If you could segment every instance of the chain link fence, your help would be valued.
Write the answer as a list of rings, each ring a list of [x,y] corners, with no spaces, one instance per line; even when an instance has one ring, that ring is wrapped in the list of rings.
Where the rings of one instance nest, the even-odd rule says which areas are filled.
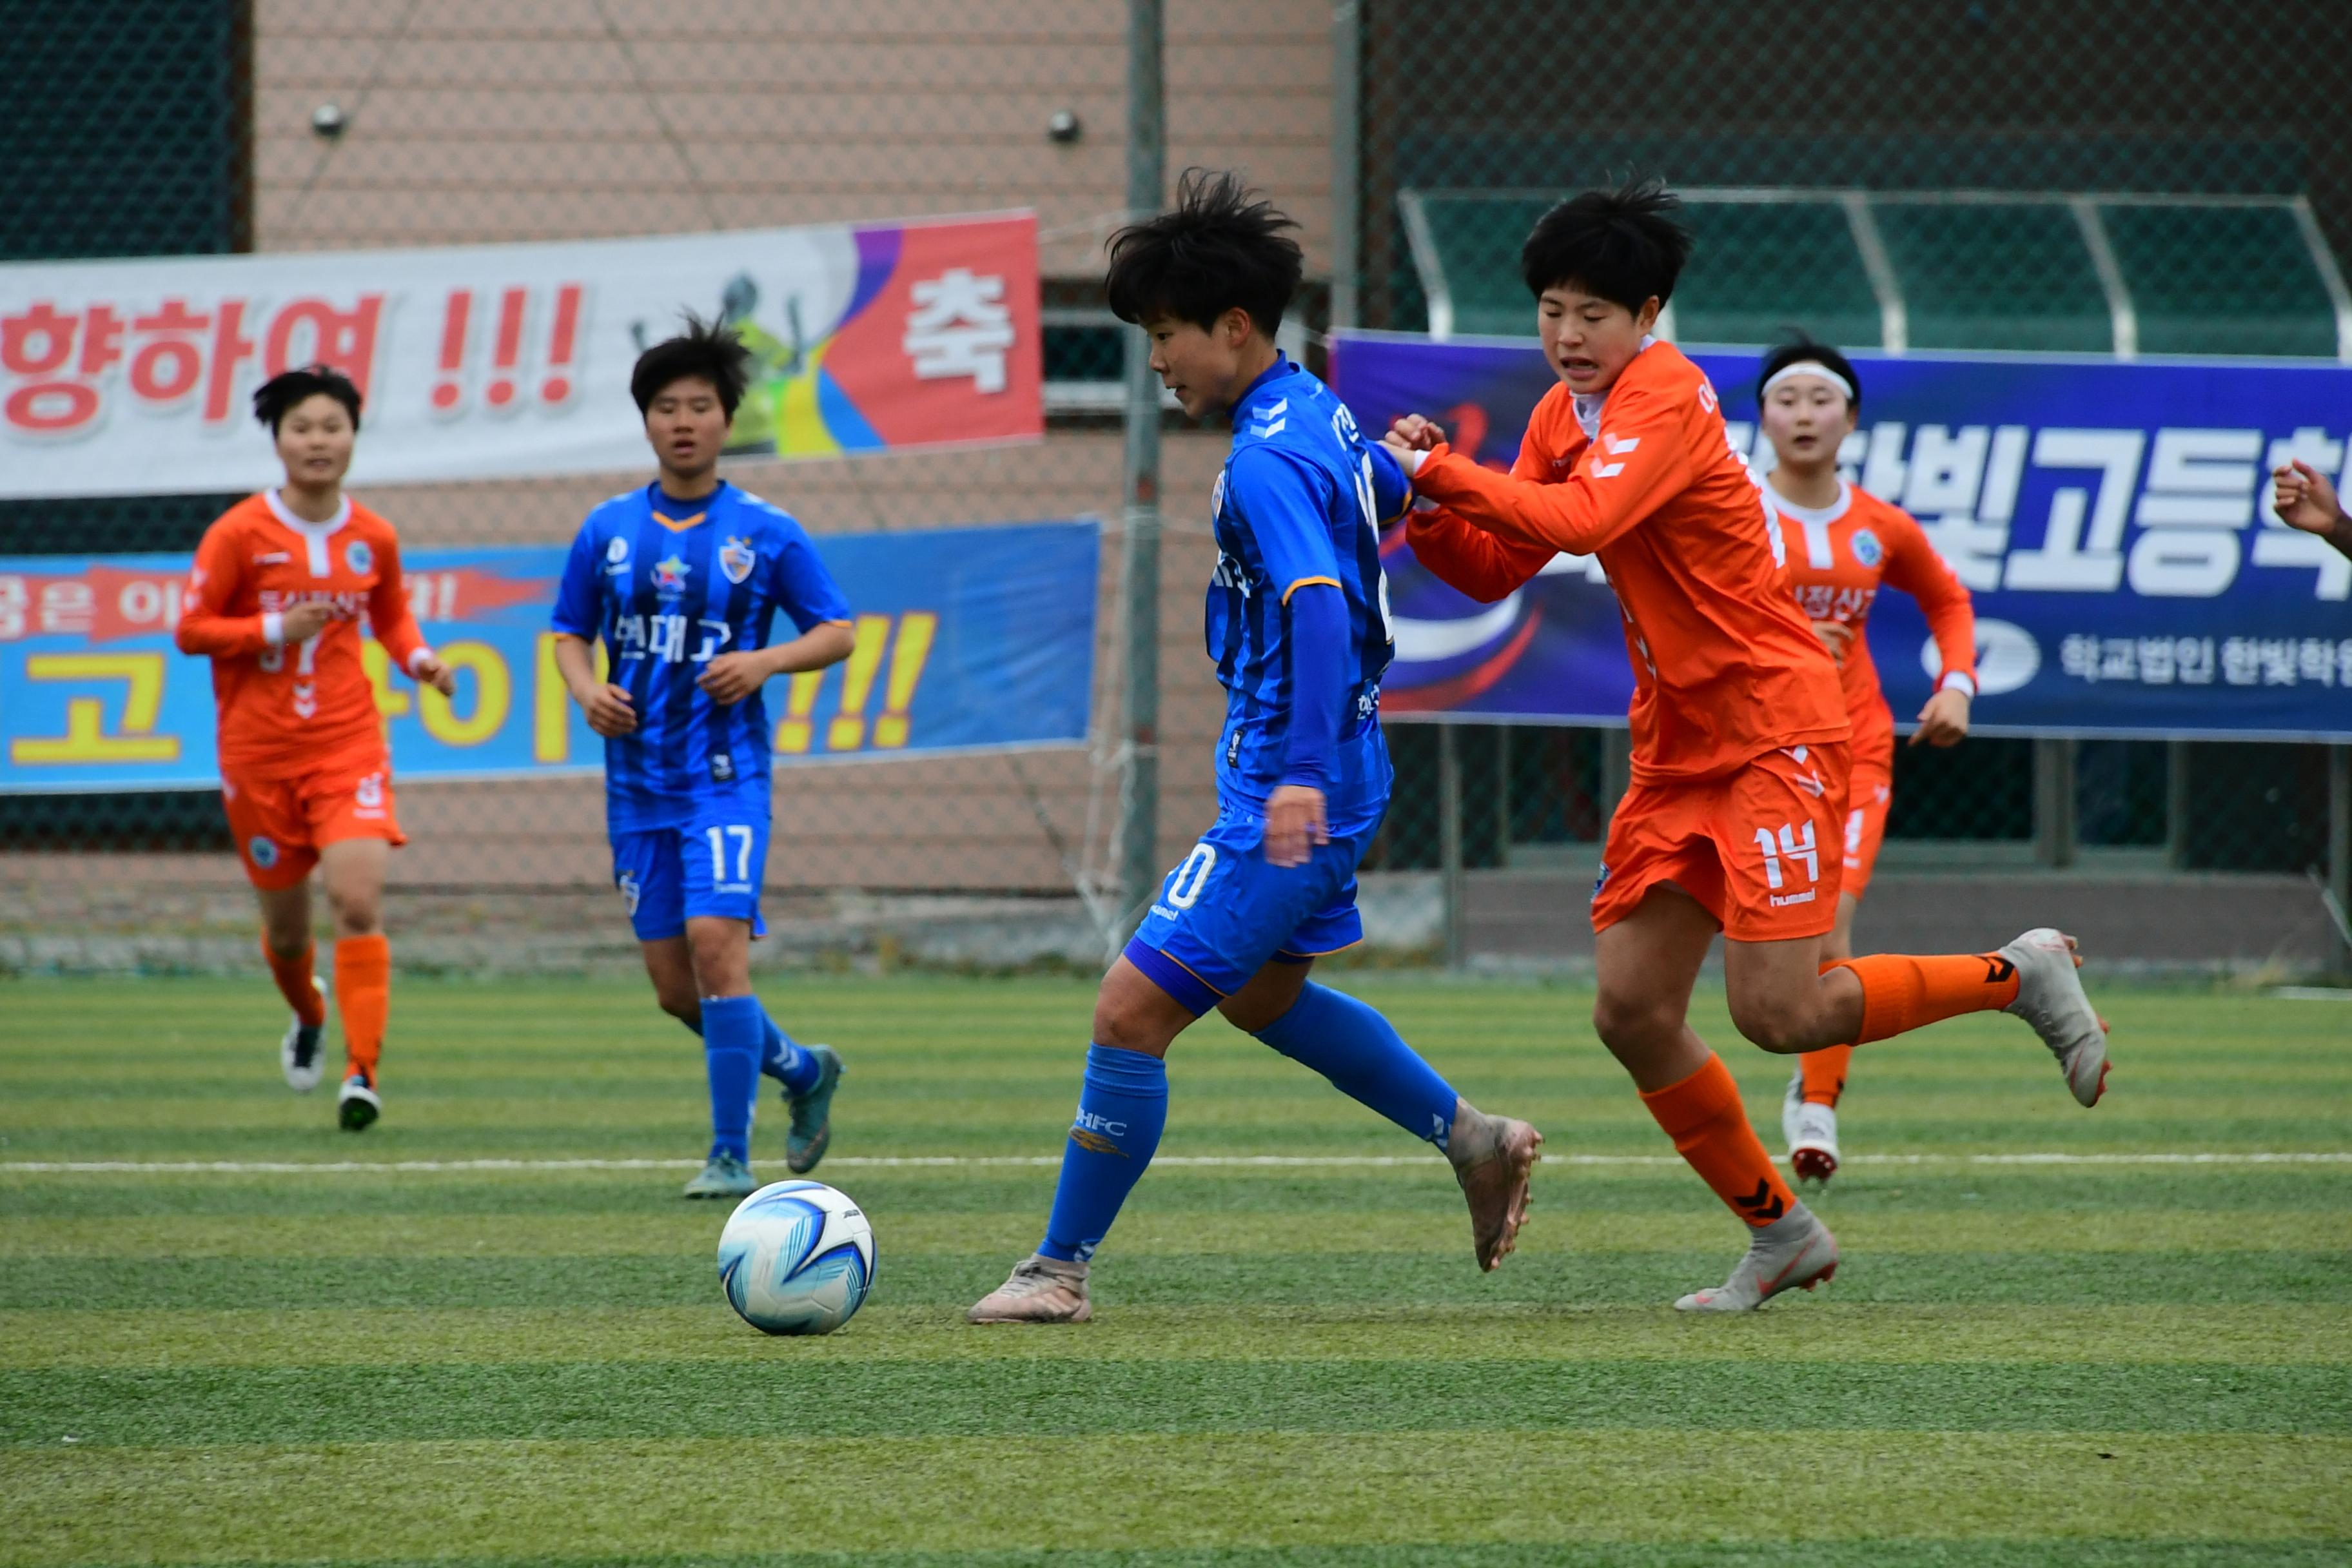
[[[1101,242],[1123,218],[1128,6],[1119,0],[400,0],[338,10],[279,0],[0,0],[12,83],[0,114],[12,198],[0,211],[0,258],[419,247],[686,232],[1029,207],[1040,215],[1047,435],[1036,447],[728,469],[825,534],[1067,517],[1104,521],[1092,748],[781,773],[768,952],[817,961],[1085,962],[1117,925],[1124,331],[1101,305]],[[1532,0],[1365,0],[1336,8],[1318,0],[1171,0],[1166,6],[1167,167],[1240,166],[1300,219],[1312,281],[1287,344],[1315,365],[1325,324],[1528,333],[1512,261],[1528,220],[1559,192],[1644,173],[1692,192],[1701,249],[1678,305],[1685,340],[1755,344],[1800,325],[1845,344],[2106,350],[2119,344],[2107,272],[2128,275],[2141,352],[2335,354],[2329,303],[2294,255],[2352,252],[2352,63],[2330,4],[1832,3],[1795,15],[1706,0],[1663,0],[1636,13]],[[1900,751],[1885,869],[2114,866],[2301,876],[2344,858],[2340,764],[2309,746],[1974,738],[1956,752]],[[1423,954],[1464,942],[1459,878],[1586,877],[1625,773],[1622,731],[1396,723],[1397,799],[1368,868],[1376,944]],[[148,963],[245,962],[252,916],[215,797],[191,794],[0,797],[0,940],[36,968],[72,951]],[[405,785],[388,915],[406,961],[465,965],[626,952],[593,780]],[[1159,862],[1171,865],[1214,811],[1209,753],[1222,706],[1197,635],[1210,493],[1226,440],[1169,416],[1162,453]],[[385,488],[367,496],[417,546],[563,542],[595,500],[644,477],[638,453],[619,453],[605,478]],[[231,498],[213,495],[0,502],[0,554],[188,550]],[[1873,277],[1902,268],[1908,309],[1895,320]]]

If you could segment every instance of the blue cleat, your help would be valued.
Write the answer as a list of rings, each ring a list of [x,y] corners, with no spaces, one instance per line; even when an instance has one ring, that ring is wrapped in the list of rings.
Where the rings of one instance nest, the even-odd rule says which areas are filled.
[[[830,1110],[834,1093],[845,1069],[836,1052],[828,1045],[814,1045],[803,1047],[819,1066],[819,1077],[808,1089],[798,1093],[787,1091],[784,1098],[792,1118],[785,1150],[788,1168],[797,1175],[814,1169],[827,1151],[830,1134]]]

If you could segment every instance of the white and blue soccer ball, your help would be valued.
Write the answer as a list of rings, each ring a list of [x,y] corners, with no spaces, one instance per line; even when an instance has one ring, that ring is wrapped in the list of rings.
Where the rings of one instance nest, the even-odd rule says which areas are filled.
[[[837,1329],[856,1312],[871,1287],[876,1270],[876,1248],[870,1224],[856,1203],[838,1190],[814,1181],[797,1179],[768,1184],[743,1200],[726,1221],[718,1247],[718,1271],[730,1305],[748,1322],[765,1332],[779,1335],[824,1334]]]

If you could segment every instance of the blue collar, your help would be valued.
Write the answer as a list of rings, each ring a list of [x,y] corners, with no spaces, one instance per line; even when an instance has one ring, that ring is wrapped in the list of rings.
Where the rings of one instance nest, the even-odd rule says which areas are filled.
[[[691,500],[667,495],[657,479],[649,483],[646,490],[649,510],[676,522],[688,517],[706,518],[723,502],[730,487],[723,479],[716,489],[709,495]]]
[[[1232,421],[1237,429],[1245,416],[1248,406],[1260,390],[1275,381],[1298,373],[1298,367],[1287,360],[1286,355],[1278,348],[1276,359],[1268,368],[1254,380],[1234,404],[1231,412]]]

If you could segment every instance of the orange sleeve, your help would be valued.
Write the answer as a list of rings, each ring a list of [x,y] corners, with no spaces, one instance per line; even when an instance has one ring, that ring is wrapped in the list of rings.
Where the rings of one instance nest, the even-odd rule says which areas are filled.
[[[1538,430],[1531,426],[1521,466],[1511,476],[1497,475],[1442,444],[1425,458],[1413,477],[1414,489],[1453,510],[1475,528],[1505,539],[1578,554],[1593,554],[1652,514],[1692,482],[1691,463],[1681,411],[1670,395],[1650,388],[1629,386],[1567,479],[1552,483],[1523,476],[1524,460],[1538,441]]]
[[[184,653],[221,658],[256,654],[273,645],[268,632],[275,629],[275,617],[265,614],[233,615],[226,611],[241,586],[246,554],[236,524],[226,518],[215,521],[200,542],[175,637],[176,647]]]
[[[1890,536],[1881,581],[1911,595],[1919,605],[1941,656],[1944,676],[1937,679],[1938,690],[1951,675],[1965,675],[1972,696],[1976,682],[1974,619],[1971,595],[1910,514],[1890,507],[1884,524]]]
[[[1556,553],[1549,547],[1515,542],[1479,531],[1459,515],[1438,504],[1407,512],[1408,541],[1418,562],[1450,586],[1481,603],[1496,603],[1534,578]],[[1545,470],[1533,426],[1520,445],[1513,468],[1514,476],[1533,479]]]
[[[405,590],[395,536],[386,527],[379,549],[380,571],[369,600],[370,630],[403,672],[414,675],[413,660],[418,653],[429,651],[411,612]]]

